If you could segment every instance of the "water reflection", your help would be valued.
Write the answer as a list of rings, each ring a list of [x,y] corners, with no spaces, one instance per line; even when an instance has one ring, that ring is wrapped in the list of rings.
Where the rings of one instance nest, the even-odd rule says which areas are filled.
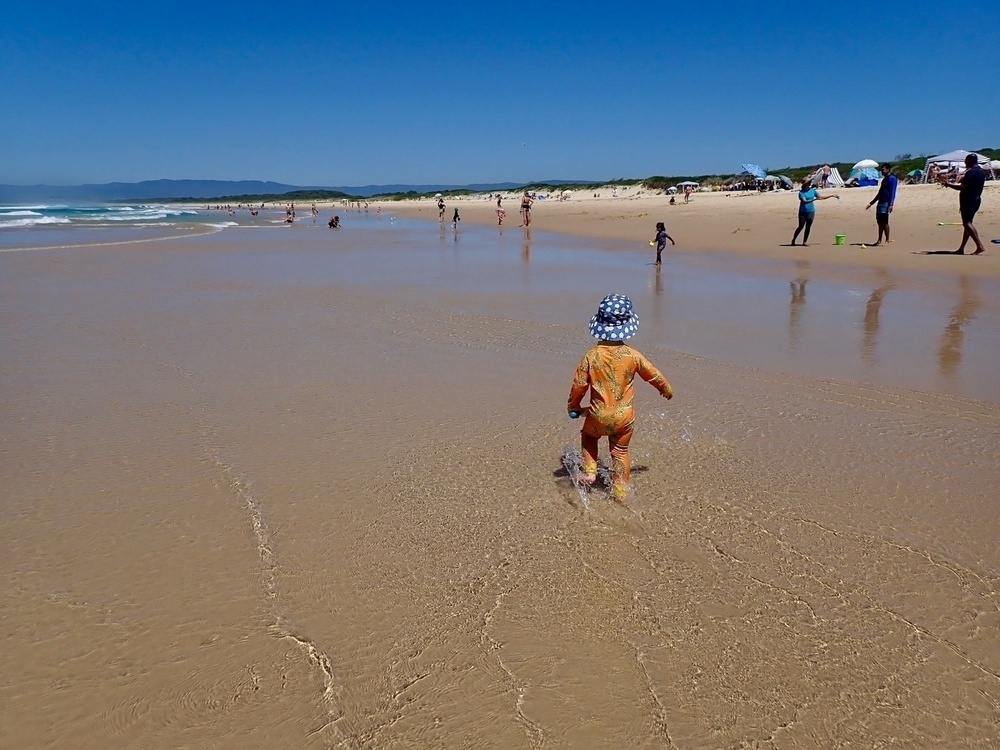
[[[655,265],[655,282],[654,291],[656,296],[662,295],[663,291],[662,265]]]
[[[880,325],[880,311],[885,296],[897,283],[884,268],[878,268],[876,272],[878,279],[878,283],[871,293],[866,305],[863,323],[863,335],[861,347],[861,358],[867,364],[872,366],[875,362],[875,353],[877,337]]]
[[[806,287],[808,280],[809,265],[808,261],[799,260],[795,262],[798,270],[797,277],[789,282],[791,293],[789,316],[789,347],[792,352],[796,352],[799,345],[801,320],[806,300]]]
[[[963,275],[959,277],[959,297],[955,307],[951,313],[942,335],[938,354],[940,374],[953,379],[961,362],[964,339],[964,326],[970,321],[974,319],[981,304],[977,281],[973,276]]]
[[[522,255],[523,261],[530,261],[531,257],[532,237],[532,232],[530,227],[524,226],[524,241]]]

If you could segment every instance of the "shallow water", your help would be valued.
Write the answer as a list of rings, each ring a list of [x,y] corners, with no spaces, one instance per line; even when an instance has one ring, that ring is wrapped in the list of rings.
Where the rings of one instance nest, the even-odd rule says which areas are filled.
[[[192,238],[124,244],[118,230],[87,236],[87,247],[0,253],[3,370],[0,529],[4,581],[0,745],[16,747],[255,746],[288,747],[825,747],[852,742],[919,747],[989,747],[996,735],[1000,697],[998,506],[997,302],[995,283],[962,277],[936,278],[686,254],[673,255],[658,274],[642,254],[531,232],[436,224],[345,212],[341,231],[316,225],[234,228]],[[639,383],[632,496],[624,507],[591,490],[586,504],[561,461],[579,426],[564,417],[569,377],[588,343],[585,325],[601,296],[613,290],[632,295],[641,319],[636,345],[667,373],[678,395],[669,403]]]

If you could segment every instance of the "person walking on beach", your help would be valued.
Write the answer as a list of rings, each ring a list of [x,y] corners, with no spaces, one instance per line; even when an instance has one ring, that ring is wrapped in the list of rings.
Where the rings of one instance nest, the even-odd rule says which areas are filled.
[[[877,194],[867,206],[865,210],[869,209],[872,205],[876,205],[876,221],[878,228],[878,240],[871,246],[876,247],[881,245],[884,236],[886,244],[890,242],[889,214],[892,212],[898,183],[898,179],[891,172],[891,164],[883,163],[880,167],[883,177]]]
[[[567,405],[569,417],[575,420],[585,413],[581,401],[589,391],[590,397],[581,431],[582,481],[591,486],[597,479],[598,457],[598,441],[607,436],[612,462],[612,496],[621,502],[628,493],[630,470],[629,444],[633,433],[634,413],[634,396],[632,384],[636,373],[669,400],[674,396],[671,385],[660,371],[638,351],[623,343],[637,333],[639,320],[627,295],[609,294],[603,298],[589,325],[590,333],[600,342],[585,353],[574,374]]]
[[[985,182],[985,172],[978,164],[978,156],[973,153],[965,157],[966,170],[960,181],[944,181],[945,186],[959,191],[959,198],[960,212],[963,228],[963,237],[959,248],[953,252],[960,255],[965,254],[965,247],[969,239],[972,239],[976,247],[973,255],[979,255],[985,253],[985,248],[973,223],[974,218],[981,205],[981,198]]]
[[[457,228],[457,225],[461,218],[459,214],[459,209],[456,205],[454,212],[452,221],[453,227]]]
[[[443,223],[444,219],[445,209],[445,204],[442,197],[438,197],[437,205],[439,212],[439,221]]]
[[[802,246],[808,248],[808,239],[815,216],[815,201],[837,197],[839,201],[839,196],[829,195],[821,196],[816,188],[812,187],[810,177],[801,182],[801,188],[798,194],[799,201],[798,224],[790,244],[794,247],[800,233],[805,230]]]
[[[497,193],[497,198],[496,213],[498,220],[498,226],[502,226],[502,223],[505,217],[505,211],[502,205],[502,197]]]
[[[656,234],[654,240],[650,242],[651,246],[655,244],[656,252],[656,256],[655,265],[661,265],[661,256],[666,245],[666,241],[669,239],[672,245],[676,245],[674,239],[667,233],[663,222],[656,223]]]
[[[531,221],[531,208],[534,201],[526,190],[523,196],[521,203],[520,209],[523,216],[523,226],[529,226]]]

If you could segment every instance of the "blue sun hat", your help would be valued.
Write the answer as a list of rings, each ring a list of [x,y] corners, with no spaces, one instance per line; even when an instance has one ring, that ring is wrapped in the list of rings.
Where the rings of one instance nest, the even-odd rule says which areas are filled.
[[[628,296],[619,294],[609,294],[601,301],[596,315],[592,317],[589,326],[591,334],[597,339],[613,341],[624,341],[635,335],[638,330],[638,317],[634,312],[631,300]]]

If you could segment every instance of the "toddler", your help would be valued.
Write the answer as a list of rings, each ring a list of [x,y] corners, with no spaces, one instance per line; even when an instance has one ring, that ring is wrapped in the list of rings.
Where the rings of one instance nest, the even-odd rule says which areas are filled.
[[[656,388],[664,398],[670,399],[674,396],[670,384],[659,370],[639,352],[623,342],[637,333],[638,320],[628,296],[610,293],[601,302],[589,325],[591,334],[601,341],[584,355],[575,373],[568,400],[569,417],[575,419],[582,415],[581,401],[589,390],[590,400],[581,432],[582,480],[589,485],[597,480],[598,439],[607,436],[612,462],[612,495],[619,501],[627,495],[630,472],[629,445],[633,430],[634,414],[632,382],[636,374]]]

